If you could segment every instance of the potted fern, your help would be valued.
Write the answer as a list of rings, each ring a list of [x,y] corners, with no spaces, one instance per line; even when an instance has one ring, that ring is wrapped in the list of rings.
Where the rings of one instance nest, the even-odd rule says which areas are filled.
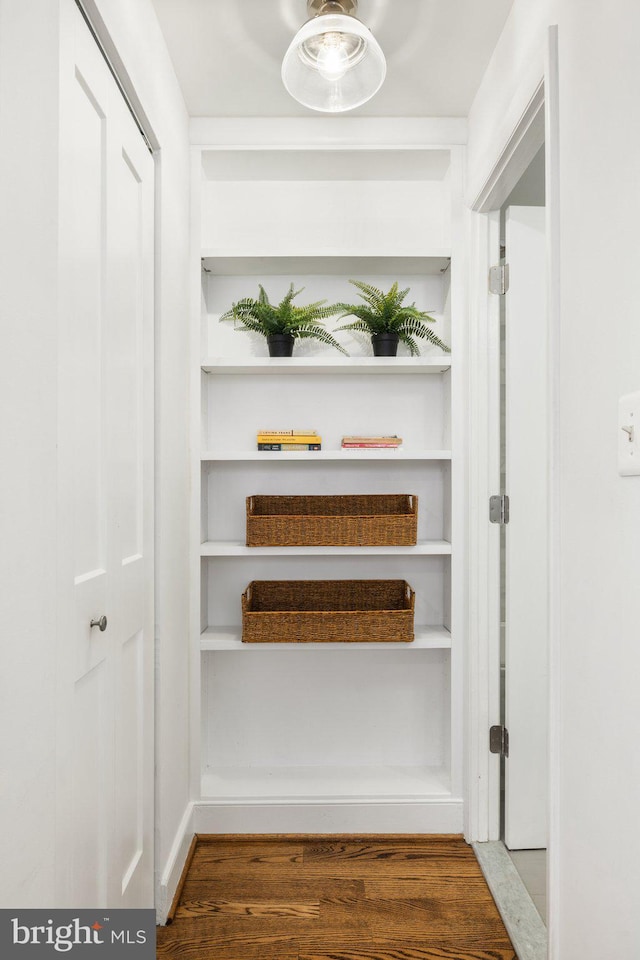
[[[233,320],[238,325],[237,329],[261,334],[266,338],[270,357],[283,357],[292,356],[295,339],[311,338],[332,346],[345,353],[344,349],[324,326],[323,320],[340,312],[342,305],[327,305],[326,299],[303,306],[294,305],[292,301],[303,289],[295,290],[292,282],[286,295],[277,305],[271,304],[263,286],[259,284],[259,293],[258,300],[247,296],[236,303],[220,317],[220,321]]]
[[[418,310],[415,304],[403,305],[410,288],[399,290],[397,281],[386,293],[363,281],[349,280],[353,285],[357,287],[364,302],[363,304],[350,304],[342,303],[335,305],[343,311],[339,320],[351,315],[357,319],[352,322],[337,328],[336,332],[342,330],[364,332],[370,334],[374,356],[396,356],[399,341],[406,344],[412,356],[420,355],[417,339],[423,339],[449,353],[450,349],[427,324],[435,322],[434,318],[425,312]]]

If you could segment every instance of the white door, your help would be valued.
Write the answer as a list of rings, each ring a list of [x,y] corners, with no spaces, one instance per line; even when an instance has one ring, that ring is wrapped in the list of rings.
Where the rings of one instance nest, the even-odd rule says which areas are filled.
[[[101,55],[72,0],[63,5],[60,70],[60,265],[58,526],[59,618],[57,687],[59,694],[57,813],[58,818],[59,906],[143,907],[153,905],[153,291],[153,161]],[[106,630],[89,624],[106,616]]]
[[[506,726],[509,733],[509,756],[505,763],[505,844],[511,849],[547,847],[547,741],[548,548],[548,390],[545,210],[540,207],[509,207],[506,212],[506,258],[509,265],[509,287],[505,298],[506,420],[506,490],[510,500],[510,517],[506,532],[505,662],[506,670]]]

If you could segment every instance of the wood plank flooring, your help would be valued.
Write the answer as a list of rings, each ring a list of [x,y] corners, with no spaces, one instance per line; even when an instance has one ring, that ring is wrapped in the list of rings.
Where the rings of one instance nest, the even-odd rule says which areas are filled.
[[[200,837],[197,842],[171,925],[158,929],[157,957],[167,960],[516,960],[516,955],[471,848],[459,836],[401,837]]]

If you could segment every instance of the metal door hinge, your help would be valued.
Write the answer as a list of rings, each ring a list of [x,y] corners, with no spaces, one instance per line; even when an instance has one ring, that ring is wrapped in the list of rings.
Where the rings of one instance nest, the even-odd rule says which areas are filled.
[[[492,294],[503,295],[509,290],[509,264],[500,264],[490,268],[489,273],[489,290]]]
[[[508,731],[504,725],[495,725],[491,727],[489,732],[490,736],[489,743],[491,753],[499,755],[506,758],[509,756],[509,736]]]
[[[509,497],[506,495],[495,495],[490,497],[490,522],[503,525],[509,523]]]

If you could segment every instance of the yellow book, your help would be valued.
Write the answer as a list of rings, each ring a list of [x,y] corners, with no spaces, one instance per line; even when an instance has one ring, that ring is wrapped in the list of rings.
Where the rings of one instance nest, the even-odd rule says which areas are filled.
[[[287,432],[283,431],[262,431],[257,433],[257,438],[258,442],[284,442],[289,443],[293,442],[300,443],[309,443],[320,442],[320,436],[314,431],[291,431]]]

